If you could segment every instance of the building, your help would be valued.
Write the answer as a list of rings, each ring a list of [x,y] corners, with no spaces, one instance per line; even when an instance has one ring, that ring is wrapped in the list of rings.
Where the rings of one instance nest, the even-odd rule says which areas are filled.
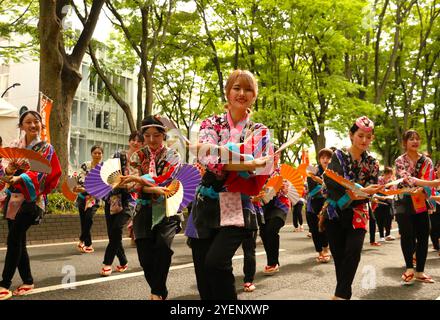
[[[127,148],[130,131],[125,115],[122,110],[112,98],[105,94],[104,85],[98,76],[91,76],[90,67],[90,61],[85,56],[81,71],[83,78],[76,93],[72,107],[69,148],[69,155],[70,171],[76,171],[83,162],[90,159],[90,150],[93,145],[98,144],[104,148],[104,159],[110,158],[116,150]],[[19,83],[21,85],[7,91],[4,98],[19,109],[24,106],[35,110],[38,104],[39,90],[39,61],[22,59],[19,63],[12,63],[8,65],[0,65],[0,93],[14,83]],[[131,106],[135,106],[136,88],[133,75],[123,73],[115,79],[121,89],[121,94]],[[134,117],[137,112],[133,111]]]

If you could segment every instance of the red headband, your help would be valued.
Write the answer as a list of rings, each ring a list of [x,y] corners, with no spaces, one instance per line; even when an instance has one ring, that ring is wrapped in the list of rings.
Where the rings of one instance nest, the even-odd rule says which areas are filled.
[[[373,130],[374,128],[374,124],[368,117],[364,116],[363,116],[359,118],[358,118],[355,123],[359,128],[367,132],[369,132]]]

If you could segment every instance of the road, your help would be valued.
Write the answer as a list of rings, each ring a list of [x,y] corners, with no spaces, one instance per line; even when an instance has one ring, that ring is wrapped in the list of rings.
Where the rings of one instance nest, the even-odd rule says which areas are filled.
[[[129,261],[129,269],[124,273],[114,273],[108,277],[101,277],[99,273],[107,241],[94,241],[95,252],[91,254],[82,254],[76,250],[75,243],[29,246],[29,251],[36,289],[29,295],[12,298],[18,300],[146,300],[149,296],[149,290],[138,261],[136,249],[130,246],[129,240],[123,240]],[[265,264],[265,252],[260,242],[257,247],[257,273],[255,279],[257,289],[250,294],[242,291],[242,274],[243,260],[239,249],[233,263],[239,297],[242,300],[327,300],[333,295],[335,284],[335,277],[333,261],[327,264],[318,264],[315,260],[316,255],[311,239],[306,237],[306,232],[293,232],[292,226],[286,226],[281,231],[280,272],[272,276],[265,276],[262,271]],[[438,282],[431,284],[416,283],[411,286],[401,286],[400,276],[404,270],[404,262],[400,247],[399,240],[384,243],[381,247],[371,247],[366,240],[361,260],[353,287],[353,300],[436,300],[440,295],[440,256],[430,248],[425,270]],[[199,300],[190,250],[185,243],[186,239],[183,235],[177,235],[173,244],[174,256],[168,279],[169,300]],[[18,286],[21,282],[17,271],[13,281],[12,289]],[[0,248],[0,267],[3,268],[5,249]],[[393,228],[393,234],[397,237],[397,230]]]

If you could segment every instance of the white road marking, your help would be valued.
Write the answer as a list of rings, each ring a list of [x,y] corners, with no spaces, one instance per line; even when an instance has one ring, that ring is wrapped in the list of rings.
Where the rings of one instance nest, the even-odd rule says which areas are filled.
[[[63,289],[67,289],[74,288],[81,286],[111,281],[129,278],[141,276],[145,276],[143,271],[138,272],[128,273],[126,274],[114,275],[107,277],[102,277],[94,279],[87,280],[70,283],[63,284],[50,286],[47,287],[37,288],[25,295],[28,295],[41,293]],[[170,267],[170,271],[174,270],[178,270],[186,268],[190,268],[194,266],[193,263],[184,264]],[[233,260],[243,259],[245,257],[242,255],[237,255],[233,257]],[[263,252],[257,252],[256,256],[264,255],[267,253]],[[286,251],[286,249],[279,249],[280,252]]]

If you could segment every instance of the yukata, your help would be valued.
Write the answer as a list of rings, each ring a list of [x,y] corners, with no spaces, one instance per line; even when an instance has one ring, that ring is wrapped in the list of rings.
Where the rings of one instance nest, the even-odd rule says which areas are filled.
[[[199,186],[192,209],[192,215],[197,237],[191,240],[191,244],[198,288],[201,299],[226,299],[233,300],[237,299],[232,268],[232,257],[242,242],[251,237],[258,227],[256,212],[250,198],[258,194],[272,171],[271,166],[251,172],[231,172],[223,170],[226,162],[222,155],[208,154],[199,156],[199,161],[206,167],[206,171]],[[240,154],[249,160],[270,154],[273,150],[270,140],[269,130],[262,124],[251,121],[248,115],[236,124],[233,123],[230,112],[219,115],[213,116],[203,121],[200,127],[199,142],[223,147]]]
[[[6,190],[7,196],[4,206],[4,211],[5,217],[8,221],[8,228],[7,249],[0,287],[9,288],[16,269],[18,268],[23,284],[33,285],[33,278],[31,272],[29,257],[26,247],[26,232],[32,225],[41,223],[44,214],[46,209],[47,199],[47,194],[51,192],[58,184],[61,174],[61,167],[56,153],[52,145],[39,139],[34,139],[27,147],[24,138],[11,145],[14,147],[30,149],[40,154],[50,162],[51,168],[51,173],[42,173],[29,170],[29,167],[24,166],[16,171],[14,176],[21,176],[22,181],[10,187]],[[0,175],[5,175],[4,167]]]
[[[283,186],[277,193],[273,199],[263,206],[264,216],[264,223],[260,229],[260,233],[267,258],[267,266],[271,266],[280,265],[279,260],[279,250],[280,242],[279,231],[284,226],[287,216],[292,208],[291,202],[287,196],[287,185],[283,181]],[[274,175],[279,175],[279,169],[277,168],[274,173]]]
[[[430,229],[430,221],[428,211],[435,209],[431,202],[427,201],[430,196],[436,192],[433,188],[424,187],[422,192],[415,195],[403,194],[399,194],[395,202],[396,210],[396,220],[398,224],[401,242],[401,246],[407,269],[414,268],[413,256],[415,252],[416,264],[416,272],[423,272],[426,262]],[[395,159],[396,179],[414,177],[425,180],[433,180],[434,176],[432,160],[422,154],[415,164],[406,153]],[[401,183],[397,187],[413,187],[409,184]]]
[[[126,266],[128,262],[123,246],[122,239],[123,227],[133,215],[136,205],[137,192],[130,192],[130,186],[127,188],[114,188],[111,192],[105,199],[105,206],[104,206],[107,231],[109,242],[106,248],[103,263],[106,266],[111,266],[116,255],[117,256],[121,267]],[[124,176],[134,174],[134,170],[130,165],[127,152],[123,151],[119,151],[114,154],[113,158],[120,158],[121,170]]]
[[[321,211],[323,207],[326,200],[322,192],[322,184],[316,181],[311,177],[307,177],[307,187],[309,191],[307,197],[306,214],[306,218],[315,248],[315,251],[319,253],[322,252],[323,248],[328,246],[328,239],[326,233],[319,231],[319,222]],[[321,179],[323,179],[324,168],[319,164],[315,175]]]
[[[151,294],[161,296],[164,300],[168,295],[168,291],[166,285],[167,276],[171,264],[171,260],[173,253],[171,249],[172,242],[176,233],[180,232],[181,228],[181,220],[179,215],[176,216],[166,217],[166,205],[164,196],[144,192],[140,189],[138,192],[137,204],[133,219],[133,228],[139,260],[144,272],[145,277],[151,289]],[[131,155],[130,164],[136,171],[138,175],[154,183],[159,183],[168,179],[181,161],[180,156],[175,150],[163,146],[154,152],[147,147],[141,149]]]
[[[324,182],[326,186],[325,192],[329,203],[327,210],[328,220],[326,223],[326,229],[330,247],[335,264],[337,283],[335,292],[335,296],[346,299],[350,299],[352,294],[352,290],[351,286],[361,257],[361,253],[369,217],[369,199],[355,200],[351,199],[345,188],[336,182],[329,178],[324,173]],[[371,184],[377,184],[378,180],[379,165],[377,160],[366,151],[361,154],[360,160],[354,160],[347,149],[339,149],[334,152],[328,168],[334,171],[341,176],[355,183],[360,187],[366,187]]]
[[[86,247],[90,247],[92,244],[92,240],[91,229],[93,224],[93,220],[94,216],[99,208],[100,204],[100,200],[86,192],[78,193],[78,195],[76,202],[78,209],[80,218],[81,232],[79,239]],[[78,175],[78,186],[84,187],[85,178],[93,168],[92,167],[92,161],[87,161],[81,165],[80,169],[81,169]]]

